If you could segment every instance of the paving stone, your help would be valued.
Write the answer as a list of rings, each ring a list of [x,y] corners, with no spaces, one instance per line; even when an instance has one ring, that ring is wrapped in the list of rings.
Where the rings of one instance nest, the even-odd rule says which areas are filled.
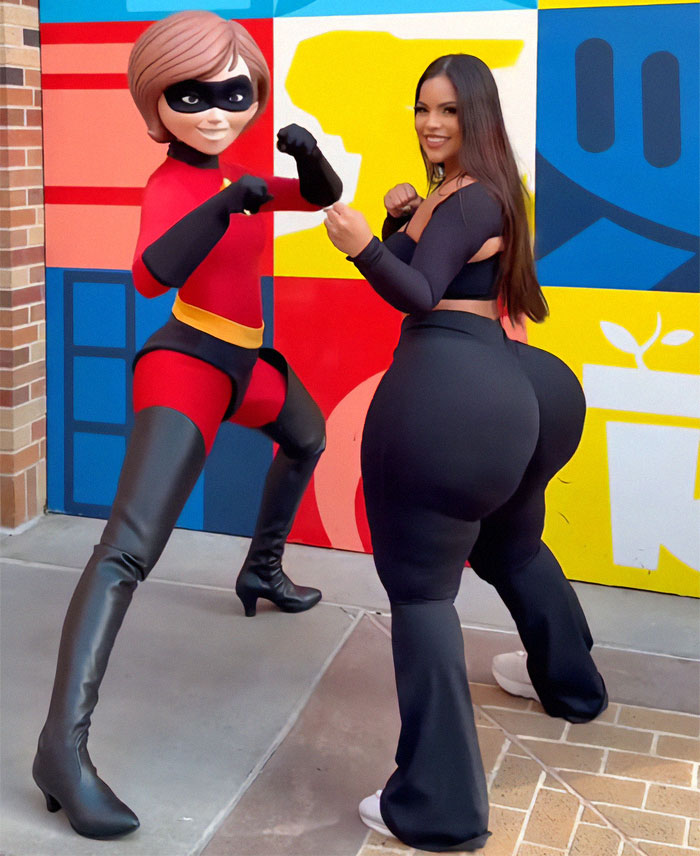
[[[540,760],[546,765],[559,769],[569,769],[590,772],[600,772],[604,754],[602,748],[587,747],[541,740],[523,739],[523,744]],[[517,754],[517,748],[513,747],[513,754]]]
[[[648,810],[695,818],[700,818],[700,793],[694,789],[685,789],[655,784],[650,787],[644,807]]]
[[[504,759],[491,787],[489,798],[491,802],[499,805],[525,809],[529,808],[538,783],[543,772],[539,764],[529,759],[515,756],[507,755]]]
[[[675,737],[663,735],[659,737],[656,749],[656,754],[660,756],[682,759],[683,760],[696,762],[700,761],[700,741],[683,737]]]
[[[612,775],[625,776],[631,778],[642,779],[660,783],[687,786],[692,785],[693,767],[690,763],[637,753],[611,751],[606,762],[605,773]]]
[[[470,690],[473,703],[482,706],[492,706],[516,710],[527,710],[531,703],[526,699],[508,694],[498,686],[491,684],[470,683]]]
[[[609,776],[566,771],[561,773],[566,782],[570,785],[587,800],[633,807],[642,808],[646,787],[646,783],[641,781],[631,781]]]
[[[477,726],[477,733],[483,764],[487,777],[494,767],[499,756],[504,746],[507,742],[507,738],[503,732],[496,728],[488,728]]]
[[[698,856],[700,850],[693,848],[685,848],[669,847],[663,844],[657,844],[644,841],[638,841],[637,844],[648,856]],[[630,848],[630,854],[632,853]]]
[[[572,844],[567,856],[613,856],[617,856],[622,838],[619,834],[609,828],[593,825],[579,824],[576,830]]]
[[[593,811],[589,808],[585,806],[580,822],[584,823],[597,825],[601,826],[605,825],[603,820]]]
[[[599,806],[600,809],[610,821],[623,832],[632,838],[670,844],[682,845],[684,839],[685,823],[683,819],[662,814],[624,808],[616,806]]]
[[[563,785],[551,775],[548,773],[543,784],[543,787],[554,790],[561,791],[566,791]]]
[[[364,856],[365,847],[371,854],[395,854],[399,853],[403,856],[414,852],[414,848],[404,844],[392,836],[383,835],[373,830],[371,830],[367,839],[364,844],[363,849],[357,856]]]
[[[620,710],[623,706],[615,703],[609,703],[608,708],[596,717],[595,722],[615,723],[617,722]]]
[[[653,738],[653,733],[596,722],[572,725],[566,737],[567,742],[580,744],[597,745],[611,748],[641,752],[650,750]]]
[[[683,714],[637,707],[622,705],[619,717],[618,724],[655,731],[666,732],[693,737],[700,737],[700,717],[688,714]]]
[[[538,737],[557,741],[563,735],[566,724],[564,720],[552,718],[536,713],[504,710],[491,708],[489,712],[506,731],[519,736]]]
[[[552,847],[566,849],[579,812],[580,802],[571,794],[544,790],[540,790],[538,794],[525,829],[524,840],[532,843],[548,845]]]
[[[569,856],[565,850],[552,848],[540,845],[535,845],[528,842],[523,842],[518,849],[516,856]]]
[[[492,807],[490,814],[489,828],[492,833],[484,848],[479,851],[479,856],[512,856],[514,848],[526,816],[525,812],[506,808]]]

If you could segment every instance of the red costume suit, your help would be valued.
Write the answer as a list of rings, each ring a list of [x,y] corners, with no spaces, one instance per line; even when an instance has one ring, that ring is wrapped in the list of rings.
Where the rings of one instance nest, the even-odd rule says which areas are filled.
[[[146,298],[159,296],[184,279],[172,309],[175,322],[155,334],[137,356],[134,396],[135,411],[154,405],[174,407],[189,416],[202,432],[208,452],[212,446],[218,426],[224,416],[249,427],[259,427],[276,419],[285,400],[287,367],[279,351],[261,349],[263,324],[259,266],[265,242],[265,224],[261,217],[232,214],[224,234],[187,279],[178,268],[177,245],[166,246],[169,271],[159,282],[143,261],[144,251],[187,215],[244,175],[245,169],[237,165],[214,165],[215,159],[198,159],[207,166],[189,164],[176,157],[185,147],[173,145],[170,156],[150,177],[143,198],[140,230],[133,266],[134,286]],[[303,198],[298,179],[264,177],[271,199],[262,210],[315,210],[319,207]],[[193,397],[189,376],[201,394]],[[195,366],[184,354],[206,363]]]

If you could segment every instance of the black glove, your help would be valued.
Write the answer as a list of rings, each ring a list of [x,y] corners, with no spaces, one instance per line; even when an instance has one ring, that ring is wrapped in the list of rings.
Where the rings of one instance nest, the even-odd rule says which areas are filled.
[[[282,152],[288,153],[295,158],[300,184],[300,192],[304,199],[319,207],[326,207],[339,199],[342,192],[342,182],[325,158],[318,147],[316,139],[308,130],[296,124],[290,124],[278,132],[277,148]]]
[[[215,194],[176,223],[142,253],[143,263],[154,278],[167,287],[180,288],[226,232],[229,225],[231,214],[247,212],[253,214],[257,213],[262,205],[273,198],[268,194],[266,181],[258,177],[246,175]]]
[[[278,131],[277,147],[279,151],[289,154],[295,158],[302,157],[309,155],[313,152],[317,145],[317,141],[309,131],[302,127],[296,124],[291,124]]]
[[[258,213],[261,206],[274,198],[267,191],[267,184],[263,179],[246,174],[219,193],[224,198],[226,207],[229,213],[237,213],[248,212],[252,214]]]

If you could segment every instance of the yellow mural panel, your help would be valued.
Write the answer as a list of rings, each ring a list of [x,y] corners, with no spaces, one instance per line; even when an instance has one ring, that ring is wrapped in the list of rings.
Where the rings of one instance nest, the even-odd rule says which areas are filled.
[[[425,172],[413,126],[413,108],[418,69],[422,70],[437,56],[457,52],[475,54],[494,69],[515,65],[524,45],[520,39],[404,39],[386,32],[332,31],[299,42],[286,82],[286,89],[295,106],[315,116],[326,134],[340,136],[347,152],[362,155],[356,194],[350,203],[366,215],[375,234],[380,234],[385,212],[382,202],[383,194],[398,182],[411,182],[423,194],[426,186]],[[360,278],[360,273],[329,243],[324,226],[277,237],[275,241],[275,274],[279,276],[303,276],[326,278]],[[348,74],[333,74],[333,83],[317,70],[347,68]]]
[[[700,597],[700,478],[698,468],[700,444],[700,297],[695,294],[619,291],[599,289],[549,288],[545,289],[552,315],[543,325],[528,325],[529,342],[559,355],[576,373],[584,387],[589,408],[583,438],[576,455],[551,483],[547,493],[548,513],[544,536],[571,579]]]

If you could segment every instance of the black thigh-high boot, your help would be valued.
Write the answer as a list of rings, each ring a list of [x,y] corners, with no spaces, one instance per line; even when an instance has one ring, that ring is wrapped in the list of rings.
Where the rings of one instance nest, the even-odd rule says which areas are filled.
[[[113,644],[137,584],[147,576],[160,555],[205,461],[204,442],[198,428],[182,413],[163,407],[151,407],[137,413],[109,521],[78,583],[67,612],[60,642],[56,675],[46,724],[41,733],[33,768],[34,780],[45,795],[48,811],[64,809],[73,828],[82,835],[97,838],[127,834],[139,826],[138,818],[98,776],[87,750],[88,729]]]
[[[285,363],[283,367],[287,377],[287,393],[284,404],[277,419],[260,429],[279,446],[266,478],[255,530],[247,556],[236,581],[236,592],[243,604],[246,616],[255,616],[257,598],[266,598],[285,612],[300,612],[310,609],[322,598],[319,589],[295,585],[282,570],[282,554],[301,500],[325,445],[325,422],[318,407],[294,372]]]
[[[383,789],[380,801],[381,814],[388,828],[403,842],[417,848],[430,851],[471,851],[483,847],[488,837],[488,797],[467,679],[461,628],[452,600],[437,600],[392,605],[392,646],[401,722],[401,731],[396,756],[397,768]]]

